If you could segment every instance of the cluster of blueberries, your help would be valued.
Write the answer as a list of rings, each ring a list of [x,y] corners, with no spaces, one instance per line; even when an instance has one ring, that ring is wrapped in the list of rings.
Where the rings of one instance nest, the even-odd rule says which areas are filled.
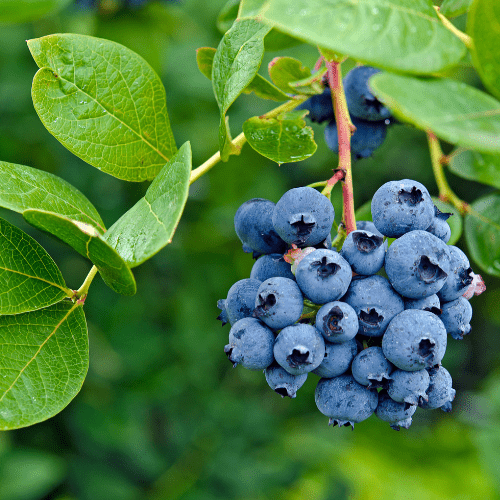
[[[368,66],[358,66],[349,71],[343,80],[343,84],[348,108],[352,123],[357,128],[351,138],[351,153],[355,159],[368,158],[382,144],[386,136],[388,126],[395,121],[390,112],[372,93],[368,86],[368,78],[381,70]],[[324,131],[326,143],[329,149],[337,153],[339,152],[337,127],[332,102],[331,90],[327,87],[322,93],[313,96],[296,108],[309,110],[308,118],[312,121],[319,123],[328,122]]]
[[[447,244],[451,234],[447,219],[451,214],[443,214],[435,207],[427,190],[421,183],[406,179],[386,183],[375,192],[371,206],[373,221],[359,221],[356,229],[348,234],[339,253],[332,247],[330,233],[334,219],[334,209],[329,199],[310,186],[288,190],[276,204],[266,199],[251,199],[240,206],[235,216],[235,228],[246,252],[253,252],[257,258],[249,278],[238,281],[230,288],[226,299],[218,301],[221,323],[230,323],[229,342],[223,349],[233,366],[240,365],[251,370],[263,370],[269,386],[282,396],[294,397],[311,372],[320,377],[315,393],[316,406],[335,425],[351,425],[364,420],[374,413],[396,430],[409,427],[417,407],[450,411],[455,394],[450,374],[441,364],[447,345],[447,333],[457,340],[469,333],[472,309],[466,297],[474,277],[467,256],[458,248]],[[390,246],[384,237],[396,238]]]

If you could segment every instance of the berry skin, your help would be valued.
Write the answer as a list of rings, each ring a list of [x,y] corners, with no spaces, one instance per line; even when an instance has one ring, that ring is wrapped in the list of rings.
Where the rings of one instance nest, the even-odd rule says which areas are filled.
[[[446,213],[442,212],[435,206],[434,207],[435,213],[430,225],[426,230],[440,239],[445,243],[449,242],[451,235],[451,229],[447,221],[448,218],[454,214],[450,213]]]
[[[331,231],[335,215],[333,206],[328,198],[315,189],[306,186],[292,189],[286,192],[277,203],[272,214],[272,222],[276,231],[283,240],[289,244],[294,244],[300,247],[312,246],[325,240]]]
[[[437,237],[425,231],[415,230],[405,234],[393,242],[386,253],[385,268],[389,280],[396,291],[406,298],[420,299],[437,293],[444,285],[450,273],[450,253],[447,245]]]
[[[441,320],[434,313],[413,309],[408,309],[395,316],[390,322],[382,339],[382,347],[385,357],[399,369],[407,371],[415,371],[439,365],[446,351],[447,339],[446,330]]]
[[[358,319],[355,310],[347,303],[338,301],[334,301],[324,304],[318,311],[316,317],[316,321],[315,325],[317,330],[321,333],[326,341],[333,343],[344,343],[354,338],[358,331],[359,327]]]
[[[277,330],[293,324],[300,318],[303,308],[303,296],[295,281],[287,278],[278,277],[268,279],[262,283],[258,289],[255,299],[255,309],[252,315],[260,319],[271,328]]]
[[[400,403],[407,403],[413,405],[418,405],[421,400],[427,400],[428,398],[426,392],[429,386],[430,380],[429,374],[426,369],[419,370],[410,372],[402,370],[395,370],[392,374],[392,379],[387,388],[387,392],[392,399]]]
[[[325,343],[322,337],[313,326],[306,324],[297,324],[282,329],[276,338],[274,346],[274,356],[278,364],[288,372],[293,375],[300,375],[310,372],[319,366],[323,360],[325,355]]]
[[[354,424],[363,421],[373,414],[378,404],[378,396],[377,391],[369,389],[357,383],[351,375],[341,375],[334,378],[323,378],[319,381],[315,391],[315,401],[319,411],[330,418],[329,424],[333,425],[344,426],[351,425],[354,429]]]
[[[456,340],[462,340],[464,335],[470,333],[471,328],[470,323],[472,316],[472,308],[469,302],[464,297],[459,297],[459,298],[450,302],[447,302],[442,305],[442,313],[440,318],[449,334]]]
[[[387,119],[391,116],[391,112],[373,95],[368,85],[368,79],[374,74],[380,72],[380,70],[369,66],[357,66],[347,73],[343,81],[347,104],[350,113],[355,117],[370,121],[378,121]]]
[[[286,243],[281,240],[274,228],[272,222],[272,215],[275,208],[275,204],[269,200],[258,198],[254,198],[243,203],[238,209],[234,218],[235,231],[244,246],[249,248],[260,254],[280,253],[283,254],[286,249]]]
[[[305,383],[308,375],[307,373],[295,376],[289,373],[276,363],[274,363],[266,368],[264,372],[266,380],[271,388],[272,389],[283,397],[287,396],[295,399],[297,390]]]
[[[359,324],[359,328],[358,333],[372,337],[379,337],[383,335],[391,319],[404,310],[404,304],[402,299],[394,290],[387,279],[378,275],[373,275],[366,277],[362,276],[354,278],[342,300],[352,306],[357,313]]]
[[[325,121],[334,120],[334,113],[332,101],[331,92],[329,88],[327,88],[320,94],[314,95],[300,105],[296,107],[296,111],[302,109],[309,110],[308,118],[313,122],[321,123]]]
[[[369,157],[373,154],[375,150],[379,148],[385,140],[387,132],[387,124],[383,121],[379,121],[375,122],[367,121],[351,116],[351,120],[356,129],[354,133],[351,137],[351,152],[356,160]],[[326,125],[324,133],[325,141],[329,149],[335,153],[339,153],[337,123],[333,120]]]
[[[339,254],[346,259],[355,273],[363,275],[372,275],[376,273],[382,268],[385,257],[385,250],[383,237],[376,234],[360,230],[354,230],[346,238]]]
[[[455,397],[456,392],[452,387],[452,378],[448,371],[441,365],[438,370],[433,370],[430,374],[430,383],[427,391],[428,399],[427,401],[423,400],[420,402],[419,406],[425,409],[433,409],[440,408],[444,411],[449,412],[452,410],[452,402]]]
[[[390,237],[398,237],[412,230],[426,230],[430,225],[434,216],[434,205],[426,188],[419,182],[407,179],[397,181],[391,181],[384,184],[375,192],[371,204],[371,210],[374,224],[383,235]]]
[[[450,270],[447,278],[442,288],[438,291],[437,296],[444,302],[449,302],[457,299],[465,293],[467,289],[473,281],[472,270],[468,258],[462,250],[455,246],[449,245],[448,247],[450,254]]]
[[[295,281],[295,277],[291,271],[291,267],[289,263],[286,262],[281,254],[268,254],[261,257],[254,263],[250,275],[250,279],[256,279],[260,281],[264,281],[273,277],[284,277]]]
[[[378,393],[378,405],[375,411],[376,416],[382,420],[389,423],[391,428],[399,431],[401,427],[408,429],[412,422],[412,415],[416,412],[417,406],[406,403],[400,403],[395,401],[383,390]]]
[[[351,368],[353,377],[359,384],[373,388],[386,388],[388,383],[392,380],[391,374],[395,367],[385,358],[381,347],[376,346],[372,346],[361,351],[353,360]]]
[[[300,262],[295,273],[297,283],[304,294],[313,302],[317,304],[323,304],[337,300],[347,291],[352,278],[352,270],[348,263],[340,254],[333,250],[322,249],[318,249],[304,257]]]
[[[219,300],[217,305],[222,311],[218,318],[223,322],[223,325],[229,321],[231,325],[243,318],[252,316],[258,289],[262,282],[253,279],[247,278],[238,281],[230,288],[226,299]]]
[[[357,230],[367,231],[378,235],[383,237],[382,233],[377,229],[372,221],[356,221],[356,224]]]
[[[358,351],[357,343],[355,339],[339,344],[334,344],[329,342],[325,342],[325,353],[324,358],[320,365],[315,370],[314,368],[313,373],[323,378],[332,378],[344,374],[349,368]]]
[[[417,309],[431,312],[439,316],[442,312],[439,298],[435,293],[422,299],[414,299],[404,298],[404,305],[405,309]]]
[[[267,368],[273,361],[273,348],[275,340],[273,332],[261,322],[254,318],[243,318],[235,323],[232,327],[229,333],[229,343],[224,347],[224,351],[232,363],[234,367],[239,364],[248,369],[253,370],[261,370]]]

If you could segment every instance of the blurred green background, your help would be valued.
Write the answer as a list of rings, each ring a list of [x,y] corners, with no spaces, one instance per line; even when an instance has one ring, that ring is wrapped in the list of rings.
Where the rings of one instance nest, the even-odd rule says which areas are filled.
[[[283,399],[269,389],[262,373],[232,368],[223,351],[230,326],[220,327],[216,303],[236,280],[248,277],[253,262],[234,234],[233,215],[240,204],[255,196],[277,201],[287,189],[328,178],[338,159],[324,146],[322,126],[314,126],[319,151],[306,162],[277,166],[245,146],[240,157],[232,157],[192,185],[188,203],[172,244],[134,271],[139,288],[136,297],[117,296],[98,279],[93,283],[85,307],[89,328],[91,357],[89,373],[81,392],[63,412],[48,421],[24,429],[0,433],[0,500],[171,500],[279,499],[300,500],[387,500],[500,499],[500,355],[497,346],[500,323],[500,281],[482,273],[489,290],[473,300],[472,333],[460,342],[451,340],[443,363],[452,375],[457,393],[452,414],[418,409],[410,429],[396,432],[374,416],[354,429],[327,427],[327,418],[318,412],[314,403],[315,375],[311,375],[294,400]],[[100,172],[69,153],[44,129],[33,108],[30,95],[31,80],[37,69],[24,40],[57,32],[77,32],[113,39],[140,53],[159,73],[166,87],[171,122],[178,146],[190,139],[196,167],[217,150],[218,110],[209,81],[196,69],[195,48],[202,46],[216,47],[221,37],[215,22],[224,0],[184,0],[175,3],[157,2],[135,10],[119,10],[108,0],[99,13],[69,4],[63,11],[28,24],[0,26],[0,160],[37,167],[61,176],[84,192],[99,210],[108,227],[144,193],[148,184],[129,184]],[[400,178],[417,179],[437,195],[424,133],[399,124],[390,128],[386,142],[371,158],[357,162],[353,169],[356,207],[366,202],[383,182]],[[21,217],[1,209],[0,214],[36,238],[53,256],[71,288],[78,288],[92,265],[66,246],[26,225]],[[238,134],[245,119],[269,110],[274,104],[244,95],[229,110],[233,135]],[[282,51],[267,51],[261,73],[274,56],[293,55],[312,68],[318,55],[313,47],[301,45]],[[492,189],[448,175],[451,185],[460,197],[470,202]],[[463,66],[452,75],[481,87],[472,69]],[[341,213],[339,191],[333,192],[336,212]],[[467,252],[463,238],[457,244]]]

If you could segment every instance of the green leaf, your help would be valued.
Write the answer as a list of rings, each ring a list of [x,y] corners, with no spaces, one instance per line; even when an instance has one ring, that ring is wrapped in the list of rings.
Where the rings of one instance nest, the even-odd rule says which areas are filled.
[[[124,180],[139,181],[153,179],[176,149],[167,113],[165,90],[158,76],[145,60],[132,51],[117,43],[88,36],[71,34],[57,34],[27,41],[34,60],[40,68],[33,79],[32,94],[34,106],[41,120],[50,133],[74,154],[102,171]]]
[[[455,174],[465,179],[472,180],[496,187],[500,189],[500,156],[483,154],[475,151],[464,150],[451,156],[451,161],[448,166],[449,170]]]
[[[47,419],[61,411],[78,393],[84,381],[88,368],[89,357],[87,328],[82,306],[64,300],[47,308],[12,316],[0,316],[0,337],[2,341],[0,348],[0,430],[7,430],[28,426]]]
[[[196,50],[196,58],[198,67],[201,73],[211,81],[212,76],[213,60],[217,49],[210,47],[201,47]]]
[[[130,267],[135,267],[153,256],[171,241],[183,211],[188,196],[192,157],[190,145],[187,141],[160,172],[149,187],[145,195],[105,233],[104,238],[107,243],[114,248]]]
[[[303,118],[307,112],[301,111],[295,111],[280,115],[276,118],[269,118],[253,117],[247,120],[243,125],[243,131],[250,146],[262,155],[280,164],[284,163],[301,161],[313,155],[317,148],[317,146],[313,139],[314,135],[312,128],[307,126]]]
[[[465,235],[471,258],[478,264],[480,268],[489,274],[500,277],[500,195],[496,194],[492,194],[483,197],[475,201],[471,206],[472,211],[465,218]]]
[[[473,63],[487,89],[498,98],[500,98],[500,61],[499,57],[500,39],[500,3],[496,0],[474,0],[471,5],[467,20],[467,32],[473,39],[473,48],[471,52]]]
[[[48,253],[31,237],[5,220],[0,218],[0,315],[17,314],[46,307],[73,295],[71,290],[67,288],[62,275],[57,266]]]
[[[439,9],[440,13],[449,18],[456,17],[463,14],[467,12],[472,1],[473,0],[444,0]]]
[[[222,33],[224,33],[229,30],[236,19],[238,13],[239,7],[239,0],[228,0],[219,13],[216,22],[217,29]]]
[[[114,291],[123,295],[132,295],[136,293],[136,285],[134,277],[131,271],[124,261],[114,249],[106,243],[101,235],[93,226],[73,220],[58,214],[40,210],[25,210],[23,215],[27,222],[39,229],[50,233],[65,242],[83,256],[89,259],[98,269],[104,282]]]
[[[441,212],[454,214],[446,220],[449,225],[451,230],[451,236],[448,242],[449,245],[454,245],[459,239],[462,233],[463,227],[463,221],[462,217],[456,208],[449,204],[435,197],[431,197],[433,202]]]
[[[22,23],[37,20],[45,15],[53,13],[61,9],[70,3],[72,0],[0,0],[0,24],[5,24]]]
[[[438,136],[450,143],[487,153],[500,153],[500,102],[487,94],[464,83],[449,79],[423,79],[387,73],[379,73],[370,78],[369,85],[374,93],[398,118],[411,123],[425,131],[430,129]]]
[[[36,209],[54,212],[72,219],[89,224],[101,231],[105,231],[104,224],[96,209],[82,193],[69,183],[54,175],[34,168],[0,161],[0,206],[21,213],[28,209]]]
[[[276,86],[277,87],[285,92],[291,93],[292,88],[288,83],[305,79],[311,76],[311,70],[303,65],[299,60],[289,57],[276,57],[268,64],[268,71],[271,79]]]
[[[226,161],[230,154],[235,154],[235,148],[230,143],[229,129],[225,116],[229,107],[251,82],[254,78],[260,66],[264,52],[264,38],[271,28],[252,20],[236,21],[232,27],[223,37],[218,47],[214,58],[212,72],[212,82],[215,96],[219,106],[221,115],[219,133],[219,143],[222,161]]]
[[[457,64],[466,52],[465,45],[445,27],[439,19],[430,0],[361,0],[354,2],[350,0],[296,0],[292,3],[288,0],[242,0],[238,18],[253,18],[307,42],[382,68],[417,74],[431,74]]]

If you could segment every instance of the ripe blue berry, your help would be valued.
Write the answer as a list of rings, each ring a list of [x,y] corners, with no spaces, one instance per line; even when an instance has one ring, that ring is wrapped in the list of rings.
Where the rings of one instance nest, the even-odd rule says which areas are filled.
[[[317,330],[322,334],[326,341],[333,343],[341,343],[346,342],[354,338],[358,331],[359,325],[356,312],[348,303],[337,301],[325,303],[317,312],[315,325]]]
[[[323,304],[337,300],[345,293],[352,278],[352,272],[348,263],[340,254],[333,250],[322,249],[318,249],[308,255],[302,259],[297,267],[295,275],[297,283],[304,294],[313,302],[317,304]]]
[[[296,324],[285,328],[277,335],[274,347],[274,356],[278,364],[284,368],[289,373],[293,375],[299,375],[310,372],[319,366],[323,360],[325,355],[325,343],[322,337],[313,326],[306,324]]]
[[[296,376],[289,373],[276,363],[273,363],[264,370],[266,380],[271,388],[272,389],[283,397],[287,396],[295,399],[297,390],[304,384],[307,378],[308,374],[306,373]]]
[[[268,254],[261,257],[254,263],[250,275],[250,279],[256,279],[260,281],[264,281],[273,277],[284,277],[295,281],[295,277],[291,271],[291,265],[284,260],[283,255],[279,254]]]
[[[226,300],[222,299],[218,301],[217,305],[222,311],[218,318],[223,322],[223,325],[229,321],[231,325],[243,318],[252,316],[255,306],[255,302],[258,290],[261,284],[258,280],[247,278],[237,282],[230,288]]]
[[[286,192],[275,206],[272,217],[272,222],[276,231],[283,240],[290,244],[295,244],[299,247],[311,246],[320,243],[330,234],[335,215],[333,206],[328,198],[315,189],[306,186],[292,189]]]
[[[440,239],[447,244],[451,236],[451,229],[447,221],[448,218],[454,214],[448,213],[441,212],[435,205],[434,208],[435,213],[430,225],[426,230]]]
[[[426,188],[419,182],[407,179],[397,181],[391,181],[384,184],[375,192],[371,204],[371,210],[374,224],[383,235],[390,237],[398,237],[412,230],[427,230],[434,216],[434,204]]]
[[[371,275],[376,273],[382,268],[385,257],[385,250],[383,237],[367,231],[356,230],[349,233],[344,242],[341,250],[340,255],[346,259],[355,273],[362,275]]]
[[[382,233],[376,228],[374,223],[371,221],[356,221],[356,224],[357,230],[367,231],[373,234],[376,234],[383,237]]]
[[[229,343],[224,347],[224,351],[234,367],[239,364],[248,369],[253,370],[261,370],[267,368],[273,361],[273,350],[275,339],[273,332],[268,327],[258,320],[254,318],[243,318],[235,323],[232,327],[229,333]]]
[[[415,371],[439,365],[446,351],[447,339],[446,330],[441,320],[431,312],[414,309],[408,309],[395,316],[390,322],[382,339],[382,347],[385,357],[397,367],[402,370],[409,371]]]
[[[295,281],[287,278],[279,277],[266,279],[259,287],[255,299],[255,309],[252,316],[259,318],[271,328],[277,330],[293,324],[300,318],[303,308],[303,297],[301,292]]]
[[[447,245],[437,237],[425,231],[415,230],[407,233],[394,241],[387,251],[385,261],[385,270],[390,281],[395,290],[405,297],[417,299],[435,294],[443,287],[450,272],[450,253]]]
[[[304,109],[309,111],[308,118],[313,122],[321,123],[325,121],[334,119],[334,113],[332,101],[331,92],[329,88],[327,88],[320,94],[314,95],[296,108],[298,110]]]
[[[332,378],[341,375],[347,371],[358,351],[357,341],[353,339],[346,342],[338,344],[334,344],[329,342],[325,342],[325,353],[324,358],[320,365],[315,370],[314,368],[313,373],[323,378]]]
[[[430,376],[430,383],[427,392],[428,397],[427,401],[423,400],[420,402],[419,406],[425,409],[433,409],[440,408],[444,411],[449,412],[452,410],[452,402],[455,396],[456,392],[452,387],[452,378],[448,371],[441,365],[439,369],[431,371]]]
[[[356,382],[352,375],[341,375],[334,378],[323,378],[319,381],[315,391],[315,401],[319,411],[330,418],[329,424],[333,425],[344,426],[351,425],[354,429],[354,424],[363,421],[373,414],[378,404],[378,396],[377,391],[369,389]]]
[[[401,427],[408,429],[412,422],[412,415],[416,412],[417,406],[406,403],[400,403],[395,401],[383,390],[378,393],[378,405],[375,411],[376,416],[382,420],[389,423],[391,428],[399,431]]]
[[[468,259],[462,250],[455,246],[449,245],[448,247],[450,254],[450,269],[446,280],[443,286],[437,293],[438,297],[444,302],[450,302],[462,296],[473,281],[472,272]]]
[[[381,347],[376,346],[372,346],[361,351],[353,360],[351,368],[353,377],[359,384],[373,388],[385,388],[392,378],[391,374],[395,367],[385,358]]]
[[[433,313],[439,316],[442,312],[439,298],[436,294],[433,294],[421,299],[414,299],[404,298],[404,305],[405,309],[416,309],[428,311]]]
[[[427,400],[428,398],[426,392],[429,386],[430,380],[429,374],[426,369],[419,370],[410,372],[402,370],[395,370],[392,374],[392,379],[389,383],[387,389],[389,396],[395,401],[402,403],[407,403],[413,405],[418,405],[421,400]]]
[[[463,339],[463,336],[470,333],[471,328],[470,323],[472,316],[472,308],[469,302],[464,297],[459,297],[459,298],[450,302],[447,302],[442,305],[442,313],[440,317],[447,331],[454,339],[459,340]]]

